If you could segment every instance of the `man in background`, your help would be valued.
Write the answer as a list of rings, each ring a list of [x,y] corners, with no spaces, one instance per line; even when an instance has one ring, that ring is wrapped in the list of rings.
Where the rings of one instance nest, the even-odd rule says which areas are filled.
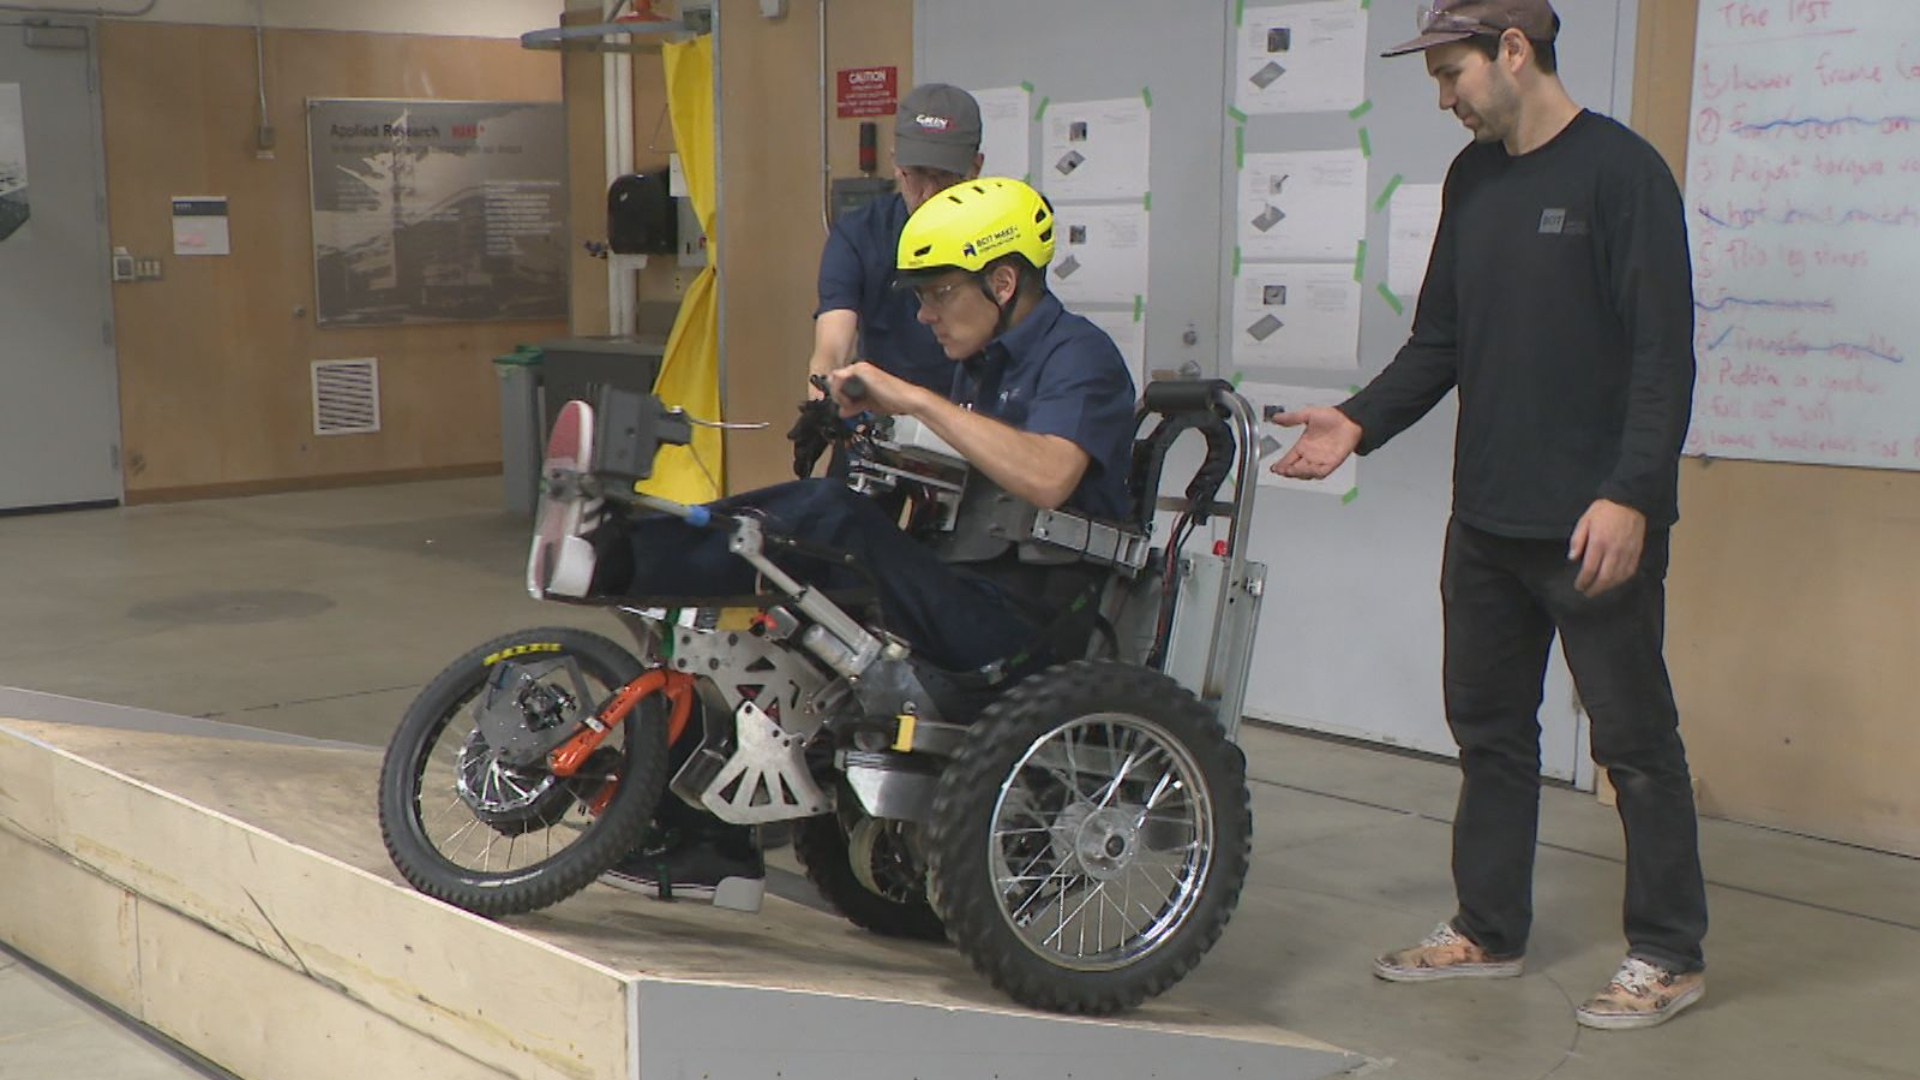
[[[930,331],[917,320],[919,304],[913,290],[893,288],[898,240],[909,216],[934,194],[980,174],[982,121],[978,104],[967,91],[947,84],[926,84],[913,88],[898,104],[893,155],[898,191],[841,215],[830,230],[820,261],[813,350],[808,363],[808,376],[824,376],[850,363],[857,355],[890,374],[945,396],[952,390],[955,369]],[[822,391],[810,384],[809,393],[817,398]]]

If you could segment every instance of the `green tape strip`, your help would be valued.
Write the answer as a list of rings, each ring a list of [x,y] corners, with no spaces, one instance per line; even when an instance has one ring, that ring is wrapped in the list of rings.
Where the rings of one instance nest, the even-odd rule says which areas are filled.
[[[1143,197],[1143,206],[1146,211],[1150,212],[1152,209],[1152,195],[1149,190]]]
[[[1380,283],[1377,288],[1378,293],[1397,315],[1404,315],[1404,306],[1402,302],[1392,291],[1386,283]]]
[[[1358,132],[1359,144],[1365,158],[1371,158],[1371,151],[1369,130],[1365,127],[1361,127]]]
[[[1350,394],[1358,394],[1361,388],[1357,385],[1350,384],[1347,388]]]
[[[1359,496],[1359,492],[1357,486],[1346,492],[1341,499],[1342,505],[1351,505]]]
[[[1235,371],[1230,378],[1230,385],[1237,391],[1243,383],[1245,376],[1244,371]]]
[[[1140,322],[1144,314],[1144,297],[1137,293],[1134,298],[1134,322]]]
[[[1245,0],[1236,0],[1235,11],[1235,26],[1240,27],[1243,23]]]
[[[1360,7],[1362,10],[1366,10],[1370,8],[1370,0],[1361,0]]]
[[[1034,92],[1034,85],[1032,82],[1023,80],[1018,85],[1024,90],[1030,94]]]
[[[1235,141],[1236,169],[1243,169],[1245,156],[1245,126],[1237,126],[1235,130]]]
[[[1367,244],[1364,239],[1358,242],[1354,268],[1354,278],[1355,282],[1361,282],[1364,277],[1367,258]]]
[[[1358,120],[1373,108],[1373,103],[1369,99],[1364,101],[1358,106],[1351,110],[1348,114],[1351,119]]]
[[[1244,124],[1248,119],[1247,115],[1235,107],[1230,105],[1226,111],[1228,116],[1236,122]]]
[[[1042,119],[1047,109],[1050,102],[1050,97],[1043,97],[1035,112],[1034,119],[1036,122]]]
[[[1150,87],[1143,87],[1141,93],[1146,106],[1150,109],[1153,104],[1152,93]]]
[[[1241,248],[1237,245],[1233,249],[1232,264],[1232,276],[1236,278],[1239,277],[1241,268]]]
[[[1385,188],[1377,199],[1374,205],[1375,213],[1385,210],[1397,188],[1401,185],[1403,178],[1401,174],[1397,174],[1390,179]]]

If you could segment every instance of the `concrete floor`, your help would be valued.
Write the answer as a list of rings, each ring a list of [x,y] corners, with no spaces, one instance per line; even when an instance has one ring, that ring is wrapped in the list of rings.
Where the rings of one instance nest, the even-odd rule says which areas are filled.
[[[1189,1007],[1249,1014],[1369,1056],[1378,1075],[1426,1078],[1603,1078],[1652,1072],[1717,1078],[1920,1077],[1920,1028],[1912,1023],[1914,973],[1920,970],[1920,862],[1723,822],[1702,825],[1714,921],[1708,1000],[1669,1026],[1645,1033],[1597,1034],[1576,1027],[1571,1009],[1619,960],[1620,841],[1615,817],[1585,794],[1555,789],[1545,795],[1537,889],[1538,926],[1524,979],[1397,987],[1370,978],[1371,955],[1419,937],[1451,909],[1446,850],[1456,773],[1449,766],[1253,728],[1245,737],[1255,784],[1256,860],[1246,897],[1222,944],[1171,997]],[[501,513],[498,481],[476,480],[0,520],[0,683],[334,741],[381,744],[412,693],[451,657],[492,633],[549,622],[613,631],[605,616],[528,601],[519,585],[525,525]],[[0,957],[0,1079],[179,1075],[180,1063],[134,1038],[75,1038],[51,1060],[43,1048],[102,1020]]]
[[[140,1035],[123,1022],[102,1013],[11,953],[0,950],[0,1080],[92,1080],[110,1077],[114,1080],[206,1080],[211,1074]]]

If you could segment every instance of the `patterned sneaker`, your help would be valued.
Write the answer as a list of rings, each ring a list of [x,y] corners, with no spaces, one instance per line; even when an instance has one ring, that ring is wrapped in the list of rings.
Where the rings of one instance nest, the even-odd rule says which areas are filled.
[[[1705,988],[1704,972],[1675,973],[1638,958],[1627,957],[1606,987],[1577,1008],[1576,1017],[1582,1026],[1604,1030],[1625,1030],[1651,1027],[1662,1023],[1704,996]]]
[[[536,599],[544,599],[549,594],[578,598],[587,596],[596,560],[593,545],[584,535],[599,523],[602,501],[575,494],[557,494],[551,489],[556,481],[564,482],[592,471],[594,424],[592,406],[576,399],[563,405],[550,434],[541,474],[542,487],[535,514],[534,530],[527,571],[527,590]]]
[[[1385,954],[1374,961],[1374,973],[1380,979],[1396,982],[1420,982],[1456,978],[1491,978],[1518,977],[1522,972],[1523,963],[1520,957],[1494,958],[1447,923],[1443,923],[1417,945]]]

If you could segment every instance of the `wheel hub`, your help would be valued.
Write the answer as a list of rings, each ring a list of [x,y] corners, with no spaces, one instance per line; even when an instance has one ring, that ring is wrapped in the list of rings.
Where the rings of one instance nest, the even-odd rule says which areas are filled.
[[[1138,811],[1134,808],[1122,806],[1098,808],[1083,803],[1069,808],[1062,813],[1054,828],[1056,852],[1070,854],[1079,871],[1095,881],[1111,881],[1123,874],[1132,864],[1139,849]]]

